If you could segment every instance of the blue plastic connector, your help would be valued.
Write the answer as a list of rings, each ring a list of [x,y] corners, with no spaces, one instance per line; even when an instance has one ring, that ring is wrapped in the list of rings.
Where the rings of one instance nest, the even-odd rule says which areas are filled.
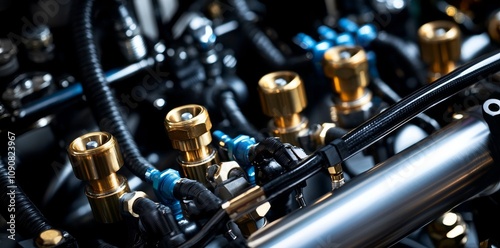
[[[372,24],[365,24],[358,29],[356,33],[357,41],[359,45],[365,48],[369,46],[369,45],[377,36],[377,31],[376,27]]]
[[[338,34],[337,36],[337,32],[330,28],[330,27],[322,25],[317,30],[317,31],[319,35],[322,40],[328,40],[333,43],[334,42],[336,41]],[[334,45],[336,44],[331,44]]]
[[[155,194],[159,201],[169,207],[174,215],[177,221],[183,220],[184,218],[179,200],[174,197],[174,188],[176,183],[181,179],[180,175],[178,171],[173,169],[167,169],[161,172],[156,169],[151,169],[146,172],[146,180],[152,183]]]
[[[338,35],[335,43],[337,44],[335,45],[341,45],[352,46],[356,45],[356,42],[354,38],[350,33],[345,32]]]
[[[293,39],[294,42],[302,48],[308,50],[312,49],[316,44],[317,42],[310,36],[306,34],[302,33],[298,33]]]
[[[251,149],[256,143],[255,138],[245,135],[240,135],[233,139],[221,131],[215,130],[212,135],[215,140],[219,141],[220,145],[227,149],[229,158],[237,162],[246,172],[248,176],[251,185],[255,185],[255,172],[254,168],[251,163],[248,156]]]
[[[359,28],[358,25],[354,22],[347,18],[340,18],[338,21],[338,25],[340,28],[342,30],[349,33],[355,35]]]

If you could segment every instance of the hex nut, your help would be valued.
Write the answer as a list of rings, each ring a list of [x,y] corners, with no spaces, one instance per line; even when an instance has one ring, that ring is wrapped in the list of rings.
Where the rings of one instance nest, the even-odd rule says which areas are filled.
[[[141,191],[133,191],[135,192],[126,193],[121,196],[122,211],[125,213],[137,218],[139,217],[139,215],[133,211],[133,205],[136,200],[140,198],[148,198],[147,194]]]
[[[37,247],[41,248],[45,248],[54,247],[60,243],[63,239],[64,238],[62,232],[58,230],[54,229],[49,229],[40,233],[38,237],[36,238],[35,242]]]

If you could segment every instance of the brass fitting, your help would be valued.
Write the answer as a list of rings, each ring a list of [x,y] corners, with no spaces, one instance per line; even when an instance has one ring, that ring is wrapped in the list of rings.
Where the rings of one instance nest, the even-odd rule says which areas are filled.
[[[496,42],[499,43],[500,43],[500,11],[498,11],[489,19],[488,24],[488,33],[491,39]]]
[[[208,112],[205,107],[199,105],[191,104],[175,108],[168,112],[165,119],[165,126],[173,147],[181,151],[177,161],[182,167],[184,175],[189,178],[196,180],[210,187],[210,184],[206,178],[206,170],[210,165],[219,163],[219,159],[215,149],[210,146],[212,139],[211,132],[212,124],[210,120]]]
[[[235,221],[239,228],[245,238],[247,238],[256,231],[261,228],[267,225],[267,220],[265,216],[268,212],[270,210],[271,206],[267,201],[259,206],[254,210]]]
[[[427,228],[430,236],[436,248],[464,247],[467,241],[467,226],[461,214],[453,212],[447,212],[429,224]]]
[[[345,178],[344,180],[343,170],[341,164],[338,164],[328,167],[328,171],[330,175],[332,183],[332,189],[336,189],[339,188],[345,184]]]
[[[423,25],[418,29],[418,33],[422,59],[429,67],[429,80],[431,82],[448,73],[455,69],[457,61],[460,59],[461,51],[460,42],[460,29],[456,24],[450,21],[433,21]]]
[[[267,224],[267,219],[266,221],[265,216],[270,209],[270,205],[267,201],[259,206],[255,209],[237,219],[235,223],[239,226],[240,230],[245,237],[249,237],[255,231]],[[231,171],[235,170],[239,170],[244,171],[235,161],[229,161],[225,162],[221,162],[220,165],[214,175],[214,184],[221,185],[224,189],[225,185],[224,182],[228,180],[230,175]],[[226,194],[221,194],[227,197],[222,196],[221,199],[228,199],[232,198],[234,194],[230,193],[231,189],[235,189],[235,187],[229,187]]]
[[[353,102],[362,98],[366,93],[366,88],[369,84],[368,63],[366,54],[362,47],[358,46],[337,46],[327,50],[324,55],[324,66],[323,68],[326,76],[332,79],[333,89],[339,95],[341,102]]]
[[[233,220],[237,219],[253,210],[259,202],[266,200],[265,192],[263,190],[260,186],[254,186],[245,192],[222,204],[221,206],[226,212]]]
[[[300,131],[307,129],[308,123],[308,119],[299,114],[307,105],[307,101],[304,86],[302,80],[297,73],[290,71],[279,71],[264,75],[259,81],[259,93],[262,110],[265,115],[273,118],[269,125],[274,137],[278,137],[284,142],[298,146],[297,136]]]
[[[367,87],[369,83],[369,79],[368,62],[366,54],[362,47],[358,46],[337,46],[327,50],[324,55],[323,68],[326,76],[332,78],[332,85],[335,93],[339,96],[334,98],[334,104],[331,109],[331,118],[333,122],[337,123],[344,128],[351,128],[358,125],[370,117],[374,106],[372,102],[372,93]]]
[[[130,190],[126,178],[115,173],[123,166],[123,161],[117,141],[111,134],[104,132],[93,132],[81,136],[76,139],[69,145],[68,150],[69,158],[72,165],[75,176],[81,180],[87,181],[85,192],[93,212],[94,217],[97,221],[105,223],[110,223],[118,221],[122,219],[120,212],[120,205],[119,201],[121,196]]]
[[[35,240],[35,243],[38,248],[50,248],[55,247],[63,241],[64,237],[61,231],[54,229],[47,229],[49,230],[42,231]]]

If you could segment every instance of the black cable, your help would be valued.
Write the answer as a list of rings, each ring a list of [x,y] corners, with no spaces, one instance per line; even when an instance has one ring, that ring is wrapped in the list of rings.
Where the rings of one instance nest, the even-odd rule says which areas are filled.
[[[380,139],[393,131],[405,123],[418,114],[439,103],[469,86],[486,77],[496,72],[500,71],[500,53],[499,51],[480,57],[460,67],[432,83],[428,84],[402,99],[384,111],[368,120],[342,137],[347,156],[342,158],[344,160],[352,156]]]
[[[281,51],[275,46],[271,40],[261,29],[257,27],[249,17],[252,16],[252,12],[251,12],[246,0],[230,0],[230,4],[234,7],[240,24],[243,32],[250,40],[255,47],[260,53],[263,58],[269,62],[275,67],[280,67],[284,66],[287,62],[287,60]]]
[[[109,132],[116,137],[120,146],[124,159],[126,167],[134,174],[145,181],[145,174],[147,170],[153,167],[141,154],[121,115],[114,97],[106,81],[97,51],[94,39],[92,19],[94,0],[84,0],[82,1],[77,1],[73,8],[73,19],[76,49],[82,75],[82,85],[84,92],[93,114],[99,125],[101,130]]]
[[[17,184],[9,178],[8,169],[5,165],[1,157],[0,160],[0,191],[2,207],[0,211],[5,220],[9,222],[10,218],[10,214],[15,214],[15,220],[16,232],[19,232],[23,238],[35,238],[43,231],[53,228],[45,217],[31,201]],[[11,196],[14,192],[14,208],[15,212],[9,212],[9,204],[11,204]]]
[[[372,78],[372,84],[379,92],[385,96],[385,101],[390,104],[394,104],[401,100],[401,97],[389,86],[380,78]],[[416,124],[424,129],[427,133],[431,133],[440,129],[441,128],[438,122],[434,119],[424,113],[419,113],[415,118],[411,120],[417,123]]]
[[[418,85],[422,85],[427,83],[425,76],[425,70],[420,58],[417,58],[408,53],[408,44],[403,40],[399,37],[388,33],[384,31],[380,31],[377,36],[370,44],[373,50],[378,54],[390,54],[395,57],[404,72],[411,77],[417,80]]]
[[[205,247],[204,243],[208,242],[220,228],[224,226],[227,221],[229,221],[229,217],[226,213],[224,209],[219,209],[213,216],[202,228],[198,233],[179,247],[180,248]]]
[[[253,125],[249,123],[247,119],[240,109],[236,100],[235,94],[231,91],[224,91],[219,95],[220,103],[223,112],[231,124],[231,126],[237,128],[240,133],[247,135],[254,138],[257,143],[265,139],[265,135],[255,129]]]
[[[138,214],[142,224],[148,235],[156,236],[154,237],[160,241],[159,247],[172,247],[177,246],[185,242],[185,237],[179,229],[170,209],[166,206],[157,204],[149,198],[139,198],[134,202],[133,207],[134,212]]]
[[[188,198],[189,199],[193,199],[195,204],[198,209],[204,212],[211,213],[217,211],[222,203],[222,200],[219,198],[198,181],[185,178],[182,178],[175,184],[173,192],[175,198],[180,199]]]

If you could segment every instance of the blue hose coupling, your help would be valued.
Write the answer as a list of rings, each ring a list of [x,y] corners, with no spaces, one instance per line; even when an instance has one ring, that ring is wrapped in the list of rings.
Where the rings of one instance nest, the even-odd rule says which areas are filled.
[[[354,22],[347,18],[340,18],[338,21],[338,25],[340,28],[342,30],[351,34],[355,34],[358,30],[359,29],[358,25]]]
[[[332,42],[336,41],[338,35],[337,32],[330,28],[330,27],[322,25],[323,26],[318,27],[317,31],[319,35],[322,40],[328,40]]]
[[[354,36],[349,33],[345,32],[338,35],[335,41],[335,44],[339,46],[352,46],[356,45],[356,42]]]
[[[227,149],[229,159],[236,161],[246,172],[248,176],[249,180],[252,185],[255,185],[255,172],[249,158],[249,154],[252,147],[255,146],[256,142],[254,138],[246,135],[239,135],[233,139],[221,131],[215,130],[213,134],[214,139],[218,140],[221,146]]]
[[[146,173],[146,180],[152,183],[155,194],[159,201],[164,204],[168,206],[172,211],[177,221],[183,220],[184,218],[179,200],[174,197],[174,188],[176,184],[181,178],[179,172],[175,170],[171,169],[167,169],[161,172],[156,169],[149,169]]]
[[[298,33],[293,39],[293,41],[303,49],[308,50],[313,49],[317,42],[310,36],[304,33]]]
[[[377,36],[377,31],[376,27],[372,24],[366,24],[364,25],[363,25],[358,29],[356,33],[357,41],[359,45],[365,48],[369,46],[369,45]]]

